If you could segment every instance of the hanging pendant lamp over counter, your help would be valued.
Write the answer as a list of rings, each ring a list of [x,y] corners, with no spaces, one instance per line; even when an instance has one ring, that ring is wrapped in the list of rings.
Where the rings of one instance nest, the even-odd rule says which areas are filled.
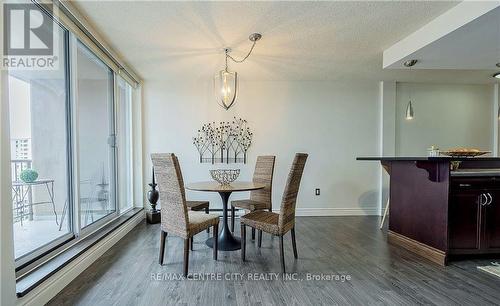
[[[414,116],[414,113],[412,104],[411,99],[407,105],[405,116],[405,119],[408,120],[412,120]]]
[[[405,114],[405,119],[408,120],[412,120],[414,117],[414,113],[411,96],[411,84],[408,90],[409,90],[409,102],[408,102]],[[403,64],[404,66],[409,68],[411,72],[411,67],[415,65],[418,61],[419,60],[412,59],[414,60],[409,60],[404,62]]]
[[[249,36],[249,40],[253,43],[248,53],[245,57],[240,60],[236,59],[230,55],[231,49],[227,48],[224,49],[225,55],[225,69],[222,70],[215,74],[214,81],[214,90],[217,101],[226,111],[235,104],[237,98],[238,90],[238,76],[237,72],[229,71],[228,64],[228,59],[230,59],[236,63],[242,63],[249,57],[253,50],[255,46],[257,41],[261,39],[262,35],[258,33],[254,33]]]

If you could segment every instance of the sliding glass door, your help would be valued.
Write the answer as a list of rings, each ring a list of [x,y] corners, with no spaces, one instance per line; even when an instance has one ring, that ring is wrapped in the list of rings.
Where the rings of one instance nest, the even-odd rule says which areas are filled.
[[[134,190],[133,171],[133,87],[116,73],[117,67],[89,41],[70,31],[58,20],[45,30],[54,34],[54,49],[58,64],[52,69],[8,70],[8,94],[10,129],[12,189],[12,201],[7,204],[12,208],[16,267],[19,275],[51,257],[52,252],[58,252],[73,243],[97,231],[107,222],[133,207]]]
[[[57,24],[53,23],[54,34],[57,38],[55,47],[59,56],[59,64],[57,69],[43,70],[11,70],[8,74],[8,89],[11,154],[12,198],[11,206],[13,215],[14,243],[15,257],[19,264],[27,262],[73,237],[72,216],[71,170],[70,165],[70,130],[71,124],[70,113],[68,59],[68,32]]]
[[[107,66],[82,43],[78,41],[76,48],[76,62],[77,128],[79,179],[79,216],[80,228],[85,228],[116,212],[116,200],[115,184],[116,180],[115,169],[115,141],[113,90],[113,74],[111,69]]]

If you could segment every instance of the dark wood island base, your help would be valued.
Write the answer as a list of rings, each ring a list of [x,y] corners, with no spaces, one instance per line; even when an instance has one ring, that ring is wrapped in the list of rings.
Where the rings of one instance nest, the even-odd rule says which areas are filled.
[[[390,176],[390,201],[388,241],[422,256],[440,265],[444,265],[455,256],[472,256],[488,254],[500,254],[500,158],[487,158],[409,157],[365,157],[357,160],[379,160]],[[459,161],[460,165],[457,171],[450,171],[451,161]]]

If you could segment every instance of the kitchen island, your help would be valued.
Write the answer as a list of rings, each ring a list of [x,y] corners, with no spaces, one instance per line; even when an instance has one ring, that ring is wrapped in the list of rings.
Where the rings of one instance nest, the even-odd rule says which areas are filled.
[[[491,254],[500,254],[500,158],[487,157],[465,158],[435,157],[358,157],[359,161],[379,161],[390,176],[390,200],[388,241],[403,247],[441,265],[446,265],[449,260],[458,257]],[[458,169],[451,171],[451,165],[459,163]]]

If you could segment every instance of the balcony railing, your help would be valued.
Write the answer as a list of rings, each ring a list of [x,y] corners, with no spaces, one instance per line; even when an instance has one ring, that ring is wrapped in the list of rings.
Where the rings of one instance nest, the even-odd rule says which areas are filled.
[[[15,160],[11,160],[11,173],[12,181],[19,181],[21,172],[26,169],[30,169],[32,165],[32,160],[30,159],[17,159]]]
[[[22,219],[26,216],[30,216],[29,211],[24,211],[26,210],[33,209],[28,205],[22,205],[23,200],[27,204],[32,198],[32,190],[25,189],[28,187],[18,187],[21,188],[18,192],[13,192],[12,205],[13,203],[13,216],[14,222],[22,222]],[[22,171],[31,168],[32,164],[32,160],[28,159],[18,159],[14,160],[11,160],[11,177],[13,182],[17,182],[20,181],[20,176]],[[28,193],[27,196],[22,196]]]

